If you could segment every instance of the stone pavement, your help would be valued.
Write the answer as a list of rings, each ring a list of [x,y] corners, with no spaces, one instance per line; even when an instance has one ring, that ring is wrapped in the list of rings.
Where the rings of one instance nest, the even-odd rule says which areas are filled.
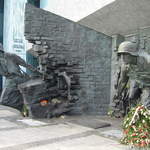
[[[124,145],[119,144],[118,139],[121,135],[121,131],[120,131],[118,122],[112,119],[108,119],[105,117],[94,116],[96,120],[97,118],[102,120],[106,119],[113,123],[113,125],[109,127],[97,129],[91,128],[76,124],[71,122],[71,120],[83,119],[85,116],[67,117],[61,116],[63,117],[46,120],[38,120],[27,118],[21,117],[20,113],[15,110],[8,107],[0,106],[0,150],[128,150]],[[93,116],[86,116],[86,119],[92,120]]]

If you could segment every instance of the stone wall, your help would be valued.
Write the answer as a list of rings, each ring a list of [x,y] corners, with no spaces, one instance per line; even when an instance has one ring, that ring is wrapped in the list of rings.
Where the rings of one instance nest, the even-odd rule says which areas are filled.
[[[111,61],[111,47],[112,38],[108,36],[83,26],[61,17],[51,13],[27,4],[26,6],[25,21],[25,33],[26,39],[30,42],[34,44],[40,44],[44,43],[49,55],[52,55],[52,57],[57,58],[74,62],[79,64],[77,66],[72,68],[73,72],[72,74],[79,78],[79,83],[74,90],[78,93],[79,100],[76,106],[76,112],[83,114],[83,113],[90,114],[106,114],[107,112],[110,101],[110,83]]]

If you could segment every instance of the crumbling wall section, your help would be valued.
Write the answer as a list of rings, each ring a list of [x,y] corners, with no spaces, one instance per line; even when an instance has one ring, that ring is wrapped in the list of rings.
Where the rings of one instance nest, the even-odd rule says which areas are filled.
[[[57,64],[59,64],[59,61],[72,62],[72,64],[79,64],[77,65],[73,65],[71,72],[67,72],[69,75],[74,74],[80,81],[75,85],[74,84],[74,89],[78,94],[79,99],[76,106],[76,112],[83,114],[83,113],[90,114],[106,114],[109,106],[110,100],[110,83],[111,61],[111,45],[112,39],[108,36],[83,26],[61,17],[51,13],[27,4],[26,6],[25,23],[25,33],[26,39],[30,42],[34,43],[34,48],[36,45],[40,45],[46,49],[45,54],[52,58],[56,58],[54,59],[57,60]],[[45,65],[48,65],[47,61],[44,57]]]

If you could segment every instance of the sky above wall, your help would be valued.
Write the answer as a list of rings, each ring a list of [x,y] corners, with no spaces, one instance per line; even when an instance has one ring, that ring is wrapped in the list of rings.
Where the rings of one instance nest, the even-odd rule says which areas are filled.
[[[105,6],[115,1],[116,0],[41,0],[40,5],[40,7],[53,13],[61,16],[71,20],[77,22],[87,16],[91,14]]]

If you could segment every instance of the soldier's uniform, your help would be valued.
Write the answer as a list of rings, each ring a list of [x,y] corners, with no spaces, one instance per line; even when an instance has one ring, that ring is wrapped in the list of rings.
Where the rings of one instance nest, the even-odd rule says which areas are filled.
[[[23,60],[23,59],[18,56],[14,54],[4,52],[2,47],[0,44],[0,75],[6,77],[6,83],[1,95],[0,99],[0,103],[3,105],[6,105],[15,108],[19,110],[22,110],[23,106],[23,99],[21,94],[18,89],[18,84],[22,83],[28,80],[29,78],[29,77],[25,72],[24,73],[20,67],[21,66],[25,67],[33,71],[37,71],[29,65]]]
[[[137,49],[137,45],[138,44],[127,41],[121,43],[118,49],[118,54],[122,57],[122,61],[124,62],[118,62],[120,63],[119,70],[117,73],[117,82],[115,86],[116,92],[113,98],[114,107],[113,112],[114,116],[119,117],[121,117],[127,114],[127,113],[131,107],[131,106],[136,105],[138,98],[139,100],[139,95],[136,93],[140,93],[140,91],[138,83],[134,80],[132,80],[129,76],[130,72],[133,71],[136,65],[136,57],[138,56]]]

